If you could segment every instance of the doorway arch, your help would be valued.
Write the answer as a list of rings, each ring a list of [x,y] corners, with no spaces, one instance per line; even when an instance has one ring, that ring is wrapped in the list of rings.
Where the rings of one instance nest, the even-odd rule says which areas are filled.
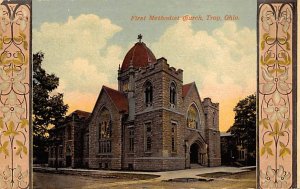
[[[197,143],[193,143],[190,147],[190,163],[193,164],[198,164],[199,162],[199,150],[200,148],[198,144]]]

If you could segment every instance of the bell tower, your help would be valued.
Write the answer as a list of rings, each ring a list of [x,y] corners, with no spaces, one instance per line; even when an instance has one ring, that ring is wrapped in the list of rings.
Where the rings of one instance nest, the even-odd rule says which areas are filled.
[[[151,51],[146,45],[146,44],[142,42],[142,37],[143,37],[140,33],[137,38],[138,42],[128,51],[125,57],[121,66],[121,68],[119,65],[118,74],[118,90],[121,92],[125,93],[128,98],[129,108],[129,114],[128,119],[129,121],[134,119],[135,115],[135,76],[136,72],[141,68],[145,68],[146,67],[150,64],[156,62],[156,59],[154,55]]]

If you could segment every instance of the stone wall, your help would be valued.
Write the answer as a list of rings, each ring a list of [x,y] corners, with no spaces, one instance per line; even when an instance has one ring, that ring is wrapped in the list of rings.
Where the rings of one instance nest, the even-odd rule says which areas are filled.
[[[183,123],[184,123],[183,115],[182,114],[178,114],[167,110],[163,110],[163,126],[162,124],[163,130],[163,157],[179,157],[184,158],[184,135],[183,135],[185,128]],[[172,123],[175,127],[175,151],[172,151]]]
[[[135,158],[138,157],[161,157],[162,155],[162,144],[163,140],[162,131],[162,110],[157,110],[150,112],[146,113],[137,115],[135,119],[135,147],[136,145],[135,152]],[[150,152],[146,152],[146,140],[145,135],[146,131],[145,124],[150,122],[151,126],[151,133],[152,139],[151,150]]]
[[[121,146],[122,148],[121,141],[121,116],[111,100],[104,90],[103,90],[96,105],[93,112],[89,126],[89,168],[100,169],[104,168],[113,169],[121,169]],[[100,112],[103,107],[106,107],[110,111],[112,126],[112,134],[111,138],[112,142],[111,153],[103,154],[99,154],[99,124],[101,120],[99,116]]]
[[[217,103],[212,103],[210,98],[204,98],[203,103],[204,110],[206,117],[206,124],[207,126],[205,131],[205,135],[208,142],[208,152],[209,150],[208,156],[209,160],[208,165],[211,166],[220,166],[221,164],[221,150],[219,124],[219,104]]]

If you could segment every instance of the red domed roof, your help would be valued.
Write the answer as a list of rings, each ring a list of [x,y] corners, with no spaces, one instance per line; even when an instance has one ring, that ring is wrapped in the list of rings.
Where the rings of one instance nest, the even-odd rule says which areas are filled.
[[[135,68],[145,67],[148,66],[149,63],[153,63],[156,62],[156,58],[152,52],[146,45],[145,43],[141,42],[137,42],[128,52],[125,57],[122,64],[121,69],[123,71],[128,69],[131,64]]]

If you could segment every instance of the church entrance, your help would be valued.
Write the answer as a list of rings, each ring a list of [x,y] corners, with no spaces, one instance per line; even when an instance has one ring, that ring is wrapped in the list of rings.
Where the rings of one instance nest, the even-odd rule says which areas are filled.
[[[190,163],[193,164],[198,164],[199,162],[199,158],[198,160],[199,156],[199,145],[197,143],[193,143],[190,148]]]
[[[71,167],[72,165],[72,156],[68,155],[66,157],[66,167]]]

